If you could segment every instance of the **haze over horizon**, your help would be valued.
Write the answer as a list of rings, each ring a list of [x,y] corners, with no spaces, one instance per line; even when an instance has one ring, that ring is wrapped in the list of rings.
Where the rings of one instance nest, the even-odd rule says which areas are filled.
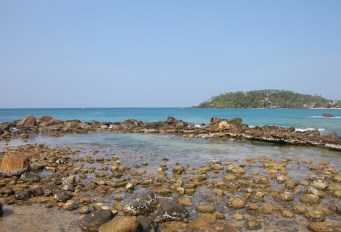
[[[0,77],[1,89],[0,108],[109,107],[190,107],[221,93],[226,92],[245,91],[265,89],[283,89],[305,94],[320,95],[330,99],[341,100],[341,1],[334,0],[328,1],[307,0],[297,1],[216,1],[212,2],[196,1],[133,1],[129,3],[125,1],[63,1],[0,1]]]

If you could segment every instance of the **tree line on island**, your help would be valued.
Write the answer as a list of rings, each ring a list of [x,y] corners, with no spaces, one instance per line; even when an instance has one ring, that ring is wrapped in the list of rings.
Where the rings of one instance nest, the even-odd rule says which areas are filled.
[[[201,108],[341,108],[341,100],[332,100],[324,98],[321,96],[305,94],[301,94],[296,92],[283,90],[277,90],[267,89],[265,90],[259,90],[244,92],[241,91],[235,92],[224,93],[217,96],[213,96],[208,100],[194,107]]]

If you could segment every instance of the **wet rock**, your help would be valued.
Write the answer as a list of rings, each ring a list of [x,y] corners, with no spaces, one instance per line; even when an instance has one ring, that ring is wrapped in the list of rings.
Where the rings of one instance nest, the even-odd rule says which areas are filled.
[[[79,207],[78,203],[72,200],[67,200],[65,204],[63,205],[63,209],[68,210],[74,210],[78,208]]]
[[[307,207],[306,209],[303,205],[297,204],[295,204],[293,208],[293,213],[298,214],[304,214],[308,212]]]
[[[125,205],[123,209],[124,213],[128,215],[134,216],[147,214],[153,211],[155,208],[158,202],[157,196],[152,192],[149,192],[139,197],[133,201]]]
[[[81,181],[79,177],[75,175],[72,175],[68,177],[63,177],[61,180],[63,186],[62,188],[67,191],[74,191],[75,187],[79,184],[81,183]]]
[[[329,221],[325,221],[327,222],[314,222],[308,225],[308,229],[314,232],[340,232],[341,230],[341,223],[339,222]]]
[[[205,213],[210,214],[214,213],[216,211],[214,206],[210,205],[201,205],[197,206],[197,211],[201,213]]]
[[[125,187],[126,190],[129,191],[133,191],[134,189],[134,185],[132,183],[128,183]]]
[[[282,216],[287,218],[291,218],[295,215],[293,213],[288,210],[283,210],[281,213]]]
[[[326,113],[321,116],[325,117],[336,117],[334,115],[327,113]]]
[[[319,204],[321,201],[318,195],[314,194],[305,194],[301,196],[301,199],[300,197],[301,202],[308,204]]]
[[[0,203],[0,217],[4,216],[3,215],[3,209],[1,201]]]
[[[233,215],[233,219],[237,220],[238,221],[244,220],[244,216],[242,214],[238,213]]]
[[[34,173],[28,172],[23,173],[20,177],[20,179],[25,181],[28,182],[39,182],[41,178],[40,177],[40,176]]]
[[[332,180],[336,182],[341,183],[341,175],[338,174],[333,176]]]
[[[189,206],[193,204],[193,202],[191,198],[187,197],[182,197],[178,199],[177,202],[179,205],[185,206]]]
[[[261,221],[255,219],[253,220],[247,220],[244,225],[246,229],[251,230],[258,230],[262,228],[262,224]]]
[[[55,193],[54,197],[57,202],[64,202],[64,204],[67,200],[71,199],[72,195],[68,193],[68,192],[64,190],[62,190],[58,191],[57,193]]]
[[[188,228],[187,226],[186,232],[236,232],[238,231],[236,227],[233,223],[226,221],[216,221],[216,218],[212,215],[213,216],[205,214],[188,223]]]
[[[142,216],[138,216],[137,219],[138,222],[142,225],[143,231],[144,232],[155,232],[159,231],[157,229],[157,224],[151,219],[147,217]]]
[[[0,167],[0,174],[4,175],[5,176],[11,176],[20,175],[25,172],[29,170],[29,160],[25,156],[18,154],[6,154],[3,158]]]
[[[131,216],[116,216],[115,218],[108,222],[104,224],[99,227],[99,232],[143,232],[143,228],[142,226],[136,218],[137,217]]]
[[[189,214],[187,210],[182,206],[177,205],[172,202],[164,202],[166,201],[162,202],[156,213],[157,219],[156,217],[156,222],[175,221],[181,221],[187,218],[188,218]]]
[[[328,185],[325,181],[321,180],[314,180],[312,184],[311,185],[317,189],[319,190],[323,190],[327,188]]]
[[[32,197],[33,195],[32,191],[30,190],[24,189],[26,190],[23,190],[16,192],[15,197],[17,200],[21,200],[25,201]]]
[[[15,193],[13,189],[9,187],[5,187],[1,190],[0,194],[5,195],[9,195],[7,196],[11,195],[14,195]]]
[[[227,201],[226,206],[233,209],[241,209],[245,207],[246,205],[246,201],[244,199],[240,198],[236,198],[238,197],[234,198],[231,198]]]
[[[42,187],[36,187],[32,189],[32,192],[34,196],[43,196],[44,195],[44,191]]]
[[[278,194],[277,194],[274,196],[277,201],[284,201],[282,202],[289,201],[293,201],[294,199],[294,194],[291,192],[283,192]]]
[[[181,175],[185,170],[186,169],[182,166],[178,165],[174,167],[172,171],[173,173],[177,175]]]
[[[86,205],[87,206],[83,206],[79,211],[80,214],[87,214],[91,212],[91,208],[90,207]]]
[[[108,222],[114,218],[114,215],[111,210],[107,209],[108,210],[99,209],[101,210],[95,210],[95,211],[91,213],[86,215],[83,219],[82,223],[81,224],[81,229],[82,231],[97,232],[100,226]]]
[[[320,222],[325,221],[325,213],[322,211],[318,209],[313,209],[311,210],[304,215],[306,218],[312,221],[316,222]]]

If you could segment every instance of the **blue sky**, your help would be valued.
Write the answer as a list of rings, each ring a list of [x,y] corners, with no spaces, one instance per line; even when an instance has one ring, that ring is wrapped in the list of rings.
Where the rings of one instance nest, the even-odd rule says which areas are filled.
[[[311,0],[263,1],[182,1],[178,0],[166,1],[91,1],[84,0],[33,1],[12,1],[0,0],[0,76],[1,90],[0,107],[134,107],[189,106],[196,105],[212,96],[223,92],[262,89],[285,89],[305,93],[316,94],[335,99],[341,99],[341,1],[336,0],[322,1]]]

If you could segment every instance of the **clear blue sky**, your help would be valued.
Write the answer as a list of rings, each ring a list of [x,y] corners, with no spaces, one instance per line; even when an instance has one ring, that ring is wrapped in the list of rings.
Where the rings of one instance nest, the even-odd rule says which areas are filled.
[[[341,99],[341,0],[318,1],[314,0],[253,1],[199,1],[168,0],[148,1],[92,1],[82,0],[34,1],[14,1],[0,0],[0,107],[127,107],[192,106],[222,92],[274,88],[321,95],[333,99]]]

